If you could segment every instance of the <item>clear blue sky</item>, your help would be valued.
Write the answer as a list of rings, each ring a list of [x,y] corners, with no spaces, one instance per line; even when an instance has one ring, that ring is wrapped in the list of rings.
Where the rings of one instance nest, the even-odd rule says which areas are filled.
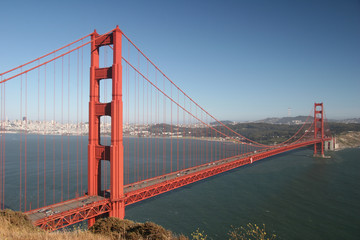
[[[324,102],[327,118],[343,118],[360,117],[360,1],[352,0],[304,0],[293,1],[283,0],[185,1],[94,1],[90,0],[84,1],[21,1],[14,0],[1,2],[0,27],[0,73],[64,45],[89,33],[96,29],[100,33],[106,32],[118,25],[170,78],[207,110],[221,120],[253,120],[269,117],[287,116],[289,107],[292,108],[292,116],[309,114],[314,102]]]

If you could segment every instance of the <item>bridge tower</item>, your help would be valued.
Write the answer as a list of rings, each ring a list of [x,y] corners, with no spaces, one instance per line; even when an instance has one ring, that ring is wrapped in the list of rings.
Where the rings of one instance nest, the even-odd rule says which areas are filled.
[[[323,103],[315,103],[314,106],[314,136],[315,140],[317,138],[324,139],[324,127],[323,108]],[[324,157],[324,141],[321,141],[321,156]],[[314,147],[314,156],[317,155],[317,145],[315,142]]]
[[[90,78],[89,126],[88,161],[88,195],[91,196],[99,195],[101,191],[101,161],[110,161],[110,195],[111,207],[110,216],[124,219],[125,209],[123,198],[123,186],[124,182],[123,171],[123,113],[122,90],[122,57],[121,52],[122,40],[122,33],[118,26],[115,30],[109,34],[99,35],[95,30],[91,36],[91,55]],[[101,145],[100,138],[100,116],[111,116],[111,145],[107,146]],[[101,46],[113,45],[113,63],[111,67],[99,68],[99,51]],[[101,103],[99,97],[100,90],[99,87],[102,79],[112,79],[112,98],[111,102],[105,103]],[[88,221],[89,227],[95,223],[95,217]]]

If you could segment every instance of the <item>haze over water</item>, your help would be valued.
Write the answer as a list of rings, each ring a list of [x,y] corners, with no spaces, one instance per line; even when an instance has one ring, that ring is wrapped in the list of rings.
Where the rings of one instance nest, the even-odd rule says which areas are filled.
[[[183,233],[188,236],[198,228],[206,233],[210,239],[226,239],[231,226],[244,226],[248,223],[265,224],[268,232],[274,232],[281,239],[360,239],[360,210],[359,206],[360,198],[360,149],[349,149],[336,152],[327,152],[331,159],[312,158],[312,148],[303,148],[263,160],[167,193],[127,207],[126,212],[126,218],[140,222],[153,221],[177,233]],[[6,134],[6,190],[5,200],[6,206],[18,211],[19,179],[18,173],[19,169],[19,137],[15,134]],[[77,190],[76,185],[76,145],[79,138],[72,136],[69,140],[71,165],[70,178],[71,183],[69,187],[70,196],[74,197]],[[47,154],[51,155],[47,160],[46,166],[48,174],[46,200],[48,205],[53,202],[52,180],[50,173],[52,169],[52,136],[47,136]],[[28,158],[28,183],[37,182],[37,159]],[[83,137],[83,193],[86,189],[86,173],[87,137]],[[32,208],[36,208],[37,189],[29,185],[27,190],[28,204],[32,201]],[[27,139],[28,152],[36,151],[37,141],[37,135],[29,135]],[[67,198],[67,155],[64,159],[64,198]],[[56,171],[59,175],[60,155],[57,151],[56,158]],[[55,198],[59,199],[60,185],[56,184]],[[42,190],[43,179],[41,175],[39,182]],[[64,147],[66,150],[68,137],[64,137],[65,141]],[[40,193],[40,206],[44,196]],[[55,136],[57,142],[61,136]],[[42,158],[39,159],[42,168]],[[55,178],[60,179],[58,174]]]

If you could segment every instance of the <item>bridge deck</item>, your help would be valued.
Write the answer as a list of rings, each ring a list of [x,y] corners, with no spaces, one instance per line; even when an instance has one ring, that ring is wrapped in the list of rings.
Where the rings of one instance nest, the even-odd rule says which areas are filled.
[[[56,218],[56,216],[61,215],[72,210],[78,209],[86,206],[95,203],[106,200],[106,197],[98,196],[83,196],[78,198],[77,198],[47,206],[26,212],[26,213],[31,221],[36,224],[38,222],[44,219]],[[189,175],[204,170],[212,168],[215,166],[219,165],[239,159],[239,156],[223,160],[220,160],[216,162],[205,164],[187,169],[156,177],[124,186],[124,195],[130,195],[134,192],[151,187],[155,185],[159,184]],[[243,158],[247,157],[252,154],[246,154],[241,157]]]
[[[244,154],[224,159],[201,165],[165,175],[160,176],[155,178],[149,179],[125,186],[124,193],[124,201],[126,206],[146,199],[160,194],[192,183],[241,166],[272,156],[301,147],[313,144],[327,139],[314,139],[316,140],[300,141],[295,144],[286,145],[282,145],[276,148],[265,149]]]
[[[91,204],[97,202],[105,200],[107,198],[100,196],[84,196],[77,198],[47,206],[33,210],[28,211],[27,214],[29,218],[32,222],[36,222],[42,219],[59,214]],[[226,159],[215,163],[211,163],[172,173],[160,176],[131,184],[124,186],[124,194],[130,193],[135,191],[168,181],[202,170],[221,164],[235,159]]]
[[[297,148],[313,144],[322,140],[313,140],[290,145],[285,145],[279,148],[269,149],[258,151],[228,158],[186,169],[130,184],[124,186],[124,196],[123,200],[125,205],[129,205],[160,194],[215,175],[268,157]],[[110,193],[106,190],[105,197],[97,196],[85,196],[26,212],[31,221],[36,225],[49,230],[55,230],[105,213],[111,211]]]
[[[201,165],[174,172],[149,179],[133,183],[134,184],[125,185],[124,188],[124,194],[126,195],[133,192],[158,184],[168,181],[175,180],[173,179],[179,178],[204,170],[213,168],[213,167],[233,161],[249,157],[253,155],[252,153],[249,153],[238,156],[236,156]]]
[[[99,196],[84,196],[77,198],[55,204],[26,212],[29,218],[32,222],[36,222],[42,219],[64,213],[65,212],[82,207],[84,207],[87,205],[104,200],[106,198]]]

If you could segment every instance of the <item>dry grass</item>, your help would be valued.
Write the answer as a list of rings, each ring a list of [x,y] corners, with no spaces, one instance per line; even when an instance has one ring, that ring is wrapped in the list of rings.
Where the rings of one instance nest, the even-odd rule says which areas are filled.
[[[15,212],[11,210],[0,211],[0,240],[79,240],[114,240],[116,239],[137,240],[188,240],[188,238],[182,235],[176,236],[173,233],[154,223],[149,222],[143,223],[138,223],[128,220],[122,220],[115,218],[110,218],[100,219],[96,221],[94,226],[88,232],[87,230],[75,229],[71,231],[48,232],[36,227],[34,227],[25,214],[19,212]]]
[[[177,236],[170,231],[165,229],[161,226],[151,222],[141,223],[134,222],[126,219],[122,220],[117,218],[110,217],[106,218],[97,220],[93,226],[89,230],[94,233],[108,236],[112,239],[141,240],[188,240],[188,238],[182,235]]]
[[[64,232],[47,232],[35,227],[27,220],[26,216],[21,213],[8,210],[0,211],[0,239],[3,240],[85,240],[110,240],[110,238],[105,236],[94,234],[88,231],[79,230]]]

